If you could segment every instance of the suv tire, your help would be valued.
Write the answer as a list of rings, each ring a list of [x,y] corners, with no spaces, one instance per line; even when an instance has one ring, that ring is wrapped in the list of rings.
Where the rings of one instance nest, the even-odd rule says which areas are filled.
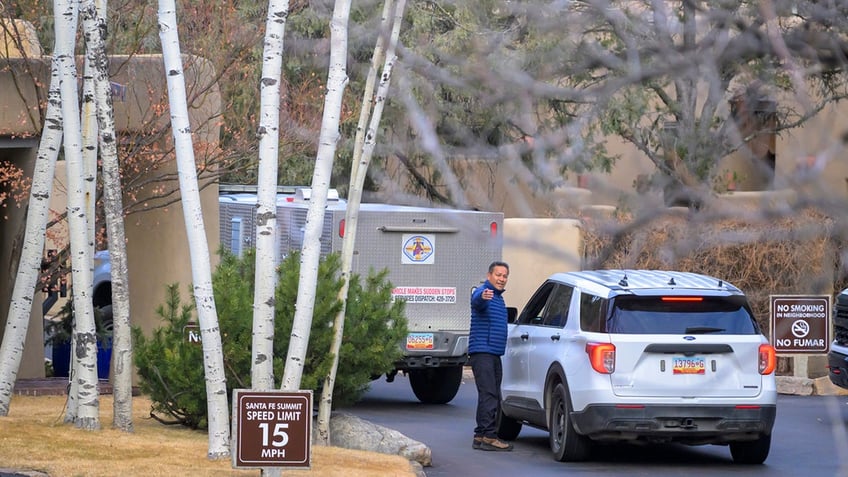
[[[758,465],[763,463],[768,456],[770,449],[771,435],[765,435],[756,440],[752,441],[733,442],[729,444],[731,455],[735,464],[745,464]]]
[[[500,439],[511,441],[517,438],[522,428],[522,423],[505,415],[501,409],[499,409],[497,419],[497,434]]]
[[[567,387],[560,383],[555,386],[550,400],[551,404],[550,410],[549,435],[550,447],[555,459],[560,462],[571,461],[582,461],[587,459],[591,450],[591,442],[587,437],[577,433],[570,418],[572,407]]]

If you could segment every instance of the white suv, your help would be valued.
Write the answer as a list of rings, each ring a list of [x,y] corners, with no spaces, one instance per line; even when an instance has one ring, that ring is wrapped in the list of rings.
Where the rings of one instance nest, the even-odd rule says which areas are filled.
[[[761,464],[768,456],[776,412],[775,351],[759,328],[742,291],[724,280],[694,273],[650,270],[597,270],[553,274],[539,287],[517,319],[510,321],[507,348],[503,359],[502,408],[499,417],[499,437],[509,440],[517,438],[523,423],[549,432],[551,450],[558,461],[576,461],[588,458],[594,442],[620,441],[650,443],[676,442],[692,445],[714,444],[728,445],[735,463]]]

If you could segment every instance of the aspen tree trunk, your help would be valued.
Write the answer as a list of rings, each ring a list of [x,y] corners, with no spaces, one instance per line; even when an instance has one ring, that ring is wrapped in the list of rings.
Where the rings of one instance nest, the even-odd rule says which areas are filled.
[[[230,437],[228,417],[228,404],[221,338],[212,286],[210,258],[200,200],[195,159],[188,113],[183,68],[177,26],[176,6],[174,0],[160,0],[158,13],[159,31],[167,80],[172,132],[174,140],[184,218],[189,245],[193,284],[193,291],[200,325],[206,386],[208,413],[208,459],[218,459],[230,456]]]
[[[329,424],[332,408],[332,398],[343,335],[346,310],[358,221],[358,216],[364,183],[372,155],[375,139],[390,81],[392,68],[396,58],[395,51],[405,7],[405,0],[401,0],[395,5],[393,0],[386,0],[384,4],[381,33],[376,43],[371,65],[366,82],[355,142],[348,199],[345,215],[345,232],[341,257],[342,287],[338,296],[343,305],[334,320],[334,334],[331,351],[333,358],[329,374],[324,381],[317,420],[318,442],[324,445],[330,445],[330,431]],[[371,112],[374,84],[376,80],[378,64],[386,57],[374,105],[373,115]],[[391,26],[391,32],[387,52],[385,46],[385,33]],[[365,132],[370,116],[370,124]]]
[[[102,163],[102,176],[104,196],[104,206],[110,253],[113,315],[112,357],[113,385],[113,427],[126,432],[133,432],[132,409],[132,375],[133,369],[127,259],[121,187],[118,161],[114,115],[108,71],[108,59],[105,48],[106,32],[105,1],[95,5],[95,0],[83,0],[81,4],[87,50],[87,64],[92,65],[95,103]]]
[[[252,348],[251,387],[257,390],[269,390],[274,389],[273,352],[277,253],[276,190],[278,174],[280,82],[285,29],[289,4],[288,0],[270,0],[268,10],[264,45],[262,74],[260,89],[259,164],[257,189],[255,279]]]
[[[307,215],[300,264],[298,291],[295,314],[282,383],[282,390],[297,390],[300,386],[309,338],[314,306],[321,246],[320,242],[326,204],[333,163],[338,139],[342,100],[347,81],[346,69],[348,22],[350,12],[351,0],[336,0],[331,22],[330,59],[327,86],[315,168],[311,184],[312,189]]]
[[[85,55],[83,67],[83,91],[81,100],[82,156],[82,165],[83,177],[82,184],[84,196],[92,199],[86,201],[86,209],[84,215],[86,219],[86,242],[90,248],[88,252],[92,258],[94,253],[95,225],[95,207],[97,156],[98,152],[97,143],[97,126],[94,99],[94,86],[89,58]],[[79,390],[78,382],[73,378],[69,389],[70,401],[76,403]],[[70,365],[70,374],[72,378],[79,374],[80,361],[72,358]],[[89,288],[87,295],[92,298],[93,288]],[[75,342],[72,338],[72,348]]]
[[[71,257],[74,324],[72,345],[73,374],[65,421],[74,423],[77,428],[95,430],[100,428],[99,413],[99,394],[96,361],[97,348],[93,308],[91,297],[93,274],[92,248],[91,239],[88,235],[87,213],[90,203],[94,198],[86,194],[81,140],[82,140],[76,66],[74,54],[74,42],[78,13],[76,1],[54,0],[54,7],[56,26],[56,45],[67,45],[52,59],[58,63],[64,131],[64,149],[67,166],[68,200],[67,204]]]
[[[6,322],[5,331],[0,349],[0,416],[7,416],[14,387],[21,362],[43,254],[46,227],[49,217],[49,206],[57,159],[61,145],[63,132],[61,114],[61,102],[57,63],[53,61],[51,67],[51,78],[47,98],[47,107],[34,169],[27,211],[24,240]]]
[[[96,184],[98,149],[98,131],[94,87],[94,74],[89,53],[86,50],[83,66],[83,89],[81,101],[82,153],[82,159],[84,175],[83,183],[85,188],[85,193],[92,198],[96,198]],[[93,256],[95,250],[94,243],[96,239],[95,232],[96,219],[95,212],[95,200],[91,200],[87,204],[86,216],[87,220],[87,234],[92,245],[90,252]],[[81,0],[79,8],[83,6]]]

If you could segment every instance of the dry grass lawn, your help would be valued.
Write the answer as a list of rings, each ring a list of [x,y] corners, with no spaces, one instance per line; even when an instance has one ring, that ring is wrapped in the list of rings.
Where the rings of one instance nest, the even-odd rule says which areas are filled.
[[[150,402],[146,397],[138,396],[133,399],[133,421],[135,432],[127,433],[112,429],[112,397],[108,395],[101,396],[100,405],[101,431],[83,431],[63,422],[66,396],[33,397],[15,395],[11,402],[9,416],[0,418],[0,468],[45,472],[53,477],[77,477],[119,476],[124,477],[190,475],[195,476],[260,475],[260,469],[232,469],[231,459],[215,461],[207,460],[208,441],[205,433],[176,426],[165,426],[149,418]],[[333,447],[312,446],[311,470],[284,470],[283,476],[329,476],[360,477],[383,476],[414,477],[415,473],[409,462],[402,457]]]

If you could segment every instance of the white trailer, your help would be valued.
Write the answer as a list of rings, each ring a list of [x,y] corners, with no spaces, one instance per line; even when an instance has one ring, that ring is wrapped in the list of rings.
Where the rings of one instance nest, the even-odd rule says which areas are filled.
[[[365,277],[369,270],[388,269],[394,298],[405,300],[409,334],[401,346],[405,354],[387,378],[391,382],[399,370],[408,374],[412,389],[418,399],[426,403],[447,403],[454,398],[461,382],[463,365],[466,365],[470,319],[470,291],[482,283],[490,262],[501,259],[503,242],[503,213],[366,203],[361,203],[352,271]],[[255,246],[255,226],[256,194],[251,192],[229,193],[223,186],[219,201],[222,245],[236,254]],[[277,197],[278,258],[302,247],[310,190],[306,188],[282,189]],[[334,190],[328,196],[321,242],[322,255],[342,250],[346,201],[340,199]]]

